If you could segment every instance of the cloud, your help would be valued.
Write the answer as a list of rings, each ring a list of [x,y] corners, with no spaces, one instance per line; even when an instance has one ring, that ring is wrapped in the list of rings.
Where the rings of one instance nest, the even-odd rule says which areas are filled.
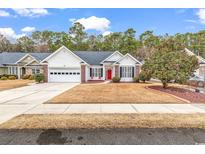
[[[36,8],[34,9],[13,9],[15,12],[16,13],[21,16],[28,17],[36,17],[48,15],[49,13],[46,9],[40,8]]]
[[[10,16],[10,13],[6,11],[2,10],[0,10],[0,17],[6,17]]]
[[[30,27],[29,26],[22,28],[21,31],[27,33],[35,31],[37,29],[34,27]]]
[[[199,9],[197,13],[195,14],[198,16],[199,20],[202,24],[205,24],[205,9]]]
[[[191,30],[195,29],[195,26],[186,26],[185,28],[189,30]]]
[[[74,18],[70,18],[69,21],[73,23],[73,21],[74,23],[76,19]]]
[[[106,31],[101,34],[104,36],[108,35],[112,33],[111,31]]]
[[[103,32],[109,29],[111,27],[109,26],[111,22],[106,18],[102,17],[102,18],[94,16],[90,16],[92,17],[78,19],[73,21],[74,22],[78,22],[82,24],[85,28],[85,30],[94,30]]]
[[[26,35],[27,34],[21,33],[23,34],[16,34],[16,33],[12,28],[8,27],[6,28],[0,28],[0,34],[1,34],[11,41],[14,41],[19,38]]]
[[[187,19],[183,21],[187,22],[192,23],[197,23],[197,21],[195,20],[189,19]]]

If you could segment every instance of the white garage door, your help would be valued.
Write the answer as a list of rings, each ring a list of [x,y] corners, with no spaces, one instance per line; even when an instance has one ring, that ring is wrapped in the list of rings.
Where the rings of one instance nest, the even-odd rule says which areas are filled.
[[[80,82],[81,80],[80,69],[59,69],[61,68],[55,69],[51,69],[50,67],[49,72],[49,82]]]

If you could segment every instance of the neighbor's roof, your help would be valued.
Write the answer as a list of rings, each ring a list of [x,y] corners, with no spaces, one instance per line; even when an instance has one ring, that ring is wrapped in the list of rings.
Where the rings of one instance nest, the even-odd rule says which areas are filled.
[[[0,54],[0,66],[3,66],[3,64],[14,64],[23,57],[27,54],[29,54],[35,58],[37,59],[35,60],[41,61],[53,53],[31,53],[13,52],[3,52],[1,53]],[[76,51],[72,52],[74,53],[78,56],[83,60],[89,64],[92,65],[99,65],[101,61],[102,61],[112,54],[114,52],[108,51]]]
[[[36,60],[40,61],[42,60],[51,54],[52,53],[30,53],[14,52],[3,52],[1,53],[0,54],[0,66],[2,66],[4,64],[14,64],[19,60],[25,56],[27,54],[29,54],[35,58],[36,58]]]
[[[197,58],[200,64],[204,64],[205,63],[205,59],[200,56],[198,56],[194,53],[188,49],[186,48],[185,47],[185,51],[188,55],[193,56],[194,54]]]
[[[112,54],[113,53],[115,52],[109,51],[75,51],[73,52],[87,63],[91,65],[99,65],[101,62],[102,61]]]

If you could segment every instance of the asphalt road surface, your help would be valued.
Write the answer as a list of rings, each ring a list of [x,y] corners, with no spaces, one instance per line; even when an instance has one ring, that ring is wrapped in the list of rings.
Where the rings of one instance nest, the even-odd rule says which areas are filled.
[[[65,144],[70,145],[68,144],[81,145],[121,145],[155,145],[186,144],[190,145],[194,144],[205,144],[205,129],[166,129],[168,128],[160,129],[147,129],[143,128],[137,129],[131,128],[129,129],[73,129],[69,130],[61,129],[37,130],[0,130],[0,144],[6,145],[10,144],[11,145],[23,145],[27,144],[31,145],[36,144],[44,145],[53,144],[61,144],[59,145]]]

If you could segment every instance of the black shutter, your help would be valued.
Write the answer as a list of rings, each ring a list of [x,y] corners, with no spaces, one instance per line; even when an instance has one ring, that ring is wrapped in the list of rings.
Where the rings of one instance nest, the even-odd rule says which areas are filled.
[[[132,77],[134,77],[134,67],[132,67]]]
[[[92,77],[92,68],[90,68],[90,77]]]
[[[120,79],[122,76],[122,67],[120,67]]]
[[[103,68],[101,68],[101,77],[103,77]]]

